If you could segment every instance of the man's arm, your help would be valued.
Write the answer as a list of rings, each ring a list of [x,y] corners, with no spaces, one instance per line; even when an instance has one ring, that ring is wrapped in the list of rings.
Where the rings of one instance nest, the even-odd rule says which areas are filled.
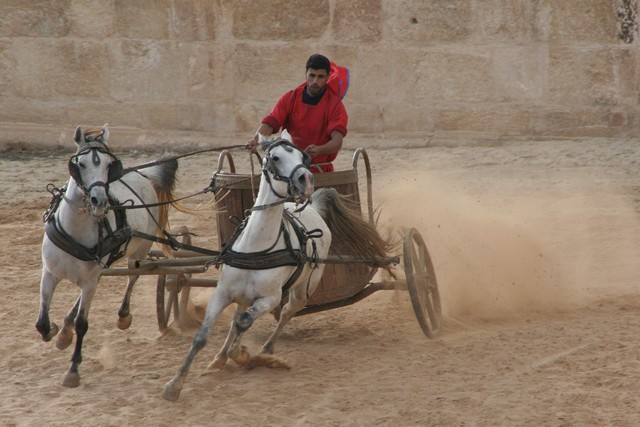
[[[249,140],[245,146],[245,149],[255,152],[258,146],[258,139],[259,139],[258,135],[261,134],[266,137],[271,135],[274,133],[274,129],[268,124],[262,123],[256,132],[253,138]]]
[[[338,131],[331,131],[330,139],[327,143],[320,146],[315,145],[311,145],[307,147],[305,151],[312,157],[315,157],[319,155],[326,155],[336,153],[341,149],[343,142],[344,135]]]

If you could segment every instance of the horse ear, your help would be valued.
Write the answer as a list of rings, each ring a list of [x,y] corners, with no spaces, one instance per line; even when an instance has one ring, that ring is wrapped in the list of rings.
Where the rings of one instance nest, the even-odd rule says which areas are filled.
[[[109,134],[108,123],[105,123],[102,128],[102,142],[106,147],[108,142]]]
[[[259,132],[258,133],[258,142],[260,146],[263,150],[266,150],[269,145],[271,144],[271,140],[267,138]]]
[[[84,133],[80,126],[78,126],[75,131],[75,134],[74,139],[75,143],[79,145],[83,143],[84,141]]]
[[[282,138],[290,142],[291,143],[293,143],[291,135],[290,135],[286,129],[284,129],[281,134],[281,138]]]

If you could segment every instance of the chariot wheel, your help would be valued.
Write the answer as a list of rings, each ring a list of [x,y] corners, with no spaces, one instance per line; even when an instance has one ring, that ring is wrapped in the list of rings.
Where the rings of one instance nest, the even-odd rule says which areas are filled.
[[[407,286],[415,314],[422,330],[428,338],[435,338],[440,332],[442,320],[442,313],[438,288],[435,273],[431,259],[421,234],[414,228],[410,228],[405,234],[403,244],[403,257]]]
[[[156,295],[156,306],[158,326],[161,332],[165,332],[171,323],[176,323],[180,326],[186,319],[190,297],[190,287],[182,285],[186,280],[191,277],[191,273],[181,273],[176,275],[158,275]],[[191,236],[188,232],[187,228],[183,226],[177,231],[183,235],[180,237],[181,243],[191,244]]]

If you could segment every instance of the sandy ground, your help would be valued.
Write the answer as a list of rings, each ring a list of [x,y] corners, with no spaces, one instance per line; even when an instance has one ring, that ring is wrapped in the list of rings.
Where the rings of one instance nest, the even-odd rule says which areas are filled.
[[[122,332],[114,325],[126,280],[115,277],[103,277],[92,308],[81,368],[82,384],[75,390],[61,386],[71,353],[42,341],[34,326],[38,311],[42,214],[50,201],[44,185],[65,183],[68,153],[0,152],[0,174],[4,204],[0,211],[0,276],[2,280],[0,352],[0,425],[240,425],[316,426],[320,425],[559,426],[640,426],[640,342],[639,250],[640,246],[638,147],[635,141],[611,140],[576,141],[512,142],[483,146],[437,146],[415,149],[368,149],[373,168],[374,204],[382,208],[380,228],[416,227],[428,243],[438,277],[445,319],[442,335],[433,341],[424,337],[413,314],[407,292],[381,291],[354,305],[292,320],[278,344],[277,354],[291,363],[291,370],[260,368],[247,371],[230,362],[221,372],[206,369],[227,332],[227,321],[217,324],[208,345],[195,360],[180,400],[172,404],[161,399],[162,386],[173,376],[188,351],[193,331],[183,330],[161,337],[155,319],[155,277],[142,278],[133,295],[133,326]],[[215,221],[206,195],[189,200],[189,205],[203,207],[201,216],[173,215],[173,226],[186,225],[197,234],[194,243],[215,249]],[[179,195],[194,193],[207,185],[218,155],[214,154],[181,159]],[[64,281],[58,287],[50,315],[59,324],[77,296],[76,286]],[[245,336],[250,350],[257,351],[276,323],[271,316],[260,319]],[[116,141],[111,146],[128,167],[153,159],[155,154],[119,153]],[[346,150],[339,159],[342,165],[350,165],[352,151]]]

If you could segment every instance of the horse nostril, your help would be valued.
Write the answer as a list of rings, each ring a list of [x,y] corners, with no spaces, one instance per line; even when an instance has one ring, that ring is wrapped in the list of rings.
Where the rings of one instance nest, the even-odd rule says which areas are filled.
[[[92,206],[97,206],[99,204],[98,199],[94,196],[93,195],[90,199],[90,202]]]

